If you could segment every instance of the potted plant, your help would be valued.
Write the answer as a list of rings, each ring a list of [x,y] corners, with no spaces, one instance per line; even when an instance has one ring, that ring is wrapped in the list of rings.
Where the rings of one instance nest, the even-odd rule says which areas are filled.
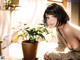
[[[11,13],[14,9],[15,11],[15,9],[17,6],[19,2],[19,0],[17,0],[17,4],[15,0],[7,0],[9,1],[6,0],[4,4],[4,9],[6,10],[10,10]]]
[[[36,59],[36,55],[37,51],[38,43],[40,40],[44,40],[45,38],[44,34],[48,34],[48,31],[43,25],[42,23],[40,27],[36,27],[30,28],[31,27],[26,27],[23,29],[21,29],[21,33],[16,37],[16,35],[13,40],[13,41],[18,40],[20,37],[23,41],[22,42],[22,48],[23,52],[24,60],[35,60]]]

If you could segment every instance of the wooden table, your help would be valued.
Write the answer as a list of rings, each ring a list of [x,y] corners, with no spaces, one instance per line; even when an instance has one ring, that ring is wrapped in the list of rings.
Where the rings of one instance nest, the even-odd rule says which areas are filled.
[[[0,60],[25,60],[23,58],[19,58],[7,56],[3,56],[1,57],[0,55]],[[34,59],[37,60],[42,60],[44,59],[38,58]]]
[[[4,57],[4,59],[2,59],[2,60],[23,60],[22,58],[10,57],[10,56],[6,56],[6,57]],[[40,58],[36,58],[36,60],[45,60]],[[0,60],[1,60],[1,59]]]

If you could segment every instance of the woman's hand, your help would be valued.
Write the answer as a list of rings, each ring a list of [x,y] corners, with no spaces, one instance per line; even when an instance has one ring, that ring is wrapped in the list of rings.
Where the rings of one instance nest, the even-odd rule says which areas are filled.
[[[44,55],[44,59],[47,60],[49,60],[49,53],[47,51]]]

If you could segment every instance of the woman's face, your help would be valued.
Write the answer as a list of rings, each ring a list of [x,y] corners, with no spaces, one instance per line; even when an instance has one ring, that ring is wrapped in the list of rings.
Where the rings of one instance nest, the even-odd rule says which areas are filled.
[[[52,15],[50,15],[46,14],[47,21],[48,27],[52,28],[56,26],[57,20],[57,18]]]

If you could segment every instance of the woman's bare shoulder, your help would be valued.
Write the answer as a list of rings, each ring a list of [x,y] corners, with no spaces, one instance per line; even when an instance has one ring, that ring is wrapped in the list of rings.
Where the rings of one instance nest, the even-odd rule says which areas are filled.
[[[80,33],[80,27],[74,24],[68,23],[64,26],[64,32],[68,34],[71,34]]]
[[[64,30],[63,28],[64,33],[71,33],[72,27],[72,25],[71,27],[68,23],[64,25]]]
[[[69,36],[72,35],[77,36],[79,38],[80,38],[80,27],[76,25],[68,23],[68,25],[67,23],[65,27],[64,28],[64,33]],[[78,36],[78,35],[79,35],[79,36]]]

